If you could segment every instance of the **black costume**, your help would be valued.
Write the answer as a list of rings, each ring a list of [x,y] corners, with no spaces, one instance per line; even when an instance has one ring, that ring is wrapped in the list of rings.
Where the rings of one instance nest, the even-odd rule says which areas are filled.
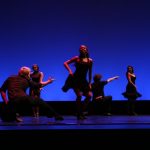
[[[134,84],[132,84],[129,82],[128,82],[126,87],[126,91],[122,93],[123,96],[128,99],[128,114],[131,115],[135,115],[136,114],[135,111],[135,103],[137,98],[142,96],[133,85]],[[136,77],[135,76],[131,76],[131,79],[132,83],[136,84],[135,83]]]
[[[77,61],[75,65],[76,69],[73,75],[74,76],[69,75],[66,80],[65,83],[65,84],[62,88],[63,91],[66,92],[70,89],[72,88],[73,89],[79,89],[84,93],[89,91],[89,84],[87,80],[87,73],[89,69],[92,65],[92,63],[90,61],[88,62]]]
[[[40,99],[34,100],[30,95],[29,97],[26,93],[27,88],[31,87],[34,88],[40,88],[41,86],[41,84],[37,83],[34,82],[29,79],[24,77],[25,76],[18,75],[14,75],[16,76],[11,76],[6,79],[1,88],[1,92],[5,92],[4,93],[8,92],[8,105],[7,103],[5,108],[4,106],[4,110],[1,115],[1,116],[4,121],[12,121],[12,117],[15,120],[12,116],[16,115],[16,113],[20,113],[19,111],[20,105],[21,104],[28,104],[32,107],[34,106],[38,106],[42,107],[45,112],[47,117],[55,117],[56,120],[62,120],[63,118],[51,107],[43,100],[39,98]],[[9,113],[10,116],[7,115],[7,113],[9,111],[14,113]],[[7,112],[6,113],[5,111],[7,110]],[[7,109],[8,107],[10,109]]]
[[[83,112],[87,111],[87,109],[89,102],[91,98],[91,96],[89,95],[86,94],[88,94],[90,90],[89,83],[87,80],[87,75],[88,71],[92,68],[92,61],[90,61],[89,57],[87,62],[82,61],[82,58],[79,57],[75,63],[74,66],[75,64],[76,69],[73,75],[74,76],[69,75],[66,80],[64,86],[62,88],[63,91],[66,92],[70,89],[73,89],[76,93],[77,91],[76,95],[78,92],[77,99],[76,97],[77,111],[77,118],[79,119],[83,119],[85,118],[83,114]],[[85,98],[83,106],[82,106],[81,102],[81,98],[82,96],[78,93],[80,92],[82,92],[84,96],[86,96],[86,98]]]
[[[111,115],[111,108],[112,100],[112,96],[105,96],[104,91],[104,86],[107,85],[108,81],[95,81],[97,82],[93,82],[92,85],[92,91],[93,95],[92,100],[94,111],[94,112],[99,113],[100,113],[101,110],[98,109],[100,109],[100,105],[104,106],[103,107],[103,110],[101,111],[103,111],[105,115]],[[95,98],[100,97],[97,99]]]
[[[30,75],[30,76],[32,80],[33,81],[37,83],[41,83],[40,82],[41,73],[38,71],[36,71],[31,74]],[[29,93],[30,96],[35,96],[40,97],[40,88],[38,87],[33,87],[35,88],[31,87]]]

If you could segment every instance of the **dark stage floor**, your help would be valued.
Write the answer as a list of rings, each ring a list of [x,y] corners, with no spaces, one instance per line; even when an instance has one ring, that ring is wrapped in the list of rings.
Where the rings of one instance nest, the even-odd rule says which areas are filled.
[[[80,130],[80,129],[84,130],[88,129],[92,130],[99,129],[97,130],[114,129],[150,129],[150,115],[130,116],[117,115],[111,116],[101,116],[98,115],[94,116],[87,116],[87,119],[83,120],[77,120],[75,116],[64,116],[64,120],[62,121],[55,121],[55,119],[53,118],[48,118],[44,116],[40,116],[39,118],[36,118],[28,116],[23,116],[23,122],[4,122],[0,120],[0,130],[38,130],[36,129],[43,130],[51,130],[55,129],[62,130],[69,130],[71,129],[76,130]]]
[[[72,145],[77,148],[80,145],[89,147],[90,146],[97,146],[99,145],[107,147],[112,146],[118,146],[120,143],[124,148],[128,145],[135,147],[145,147],[149,145],[150,133],[150,115],[131,116],[119,115],[115,115],[111,116],[89,116],[84,120],[77,120],[75,116],[64,116],[64,121],[55,121],[54,118],[49,118],[42,116],[38,118],[27,116],[23,116],[23,122],[18,123],[16,122],[4,122],[0,121],[0,145],[8,143],[14,145],[18,143],[24,144],[24,147],[35,144],[35,146],[40,146],[44,145],[45,146],[52,145],[56,147],[63,146]]]

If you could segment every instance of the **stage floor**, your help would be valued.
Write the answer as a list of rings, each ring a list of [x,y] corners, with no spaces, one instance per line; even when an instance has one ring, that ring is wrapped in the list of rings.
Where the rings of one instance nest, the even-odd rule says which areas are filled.
[[[150,132],[150,115],[129,116],[121,115],[115,115],[111,116],[87,116],[87,119],[83,120],[77,120],[76,116],[64,116],[64,121],[57,121],[53,118],[48,118],[44,116],[40,116],[39,118],[35,118],[30,116],[23,116],[23,122],[17,123],[19,122],[2,122],[0,119],[0,145],[10,148],[10,144],[14,148],[20,146],[27,148],[31,147],[31,144],[34,148],[45,147],[52,147],[66,149],[70,149],[71,146],[74,149],[83,148],[81,147],[88,148],[92,148],[100,146],[101,147],[105,147],[106,149],[111,147],[116,149],[125,148],[146,148],[149,146]]]
[[[85,130],[89,129],[92,130],[99,129],[97,130],[112,129],[122,129],[120,130],[127,129],[150,129],[150,115],[130,116],[121,115],[105,116],[101,116],[98,115],[94,116],[87,116],[87,119],[83,120],[77,120],[76,116],[64,116],[64,120],[62,121],[55,121],[55,119],[53,118],[48,118],[44,116],[39,116],[41,117],[36,118],[29,116],[23,116],[23,122],[2,122],[4,121],[0,120],[0,130],[39,130],[37,129],[44,130],[52,130],[56,129],[61,130],[71,130],[81,130],[79,129]]]

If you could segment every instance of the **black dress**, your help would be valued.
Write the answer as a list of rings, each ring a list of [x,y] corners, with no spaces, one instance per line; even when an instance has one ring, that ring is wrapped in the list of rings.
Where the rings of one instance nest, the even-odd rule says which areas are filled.
[[[126,87],[126,91],[121,94],[124,96],[124,97],[129,99],[129,98],[133,99],[131,98],[136,99],[137,99],[137,98],[142,96],[133,85],[129,82],[128,83]],[[131,76],[131,81],[135,84],[136,77],[135,76]]]
[[[41,83],[40,82],[41,73],[39,72],[33,72],[30,76],[32,80],[33,81],[37,83]],[[36,87],[37,88],[33,87],[35,88],[31,87],[29,92],[30,94],[30,96],[36,96],[40,97],[40,88]]]
[[[76,69],[73,75],[74,76],[69,75],[66,80],[64,86],[62,88],[63,91],[66,92],[70,89],[78,89],[84,93],[85,92],[89,91],[89,84],[87,80],[87,73],[92,65],[92,62],[90,60],[87,62],[79,61],[78,60],[75,64]]]

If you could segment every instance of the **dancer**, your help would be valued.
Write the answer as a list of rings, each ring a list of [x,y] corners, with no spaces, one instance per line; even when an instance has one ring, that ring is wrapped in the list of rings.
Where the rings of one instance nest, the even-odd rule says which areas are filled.
[[[87,46],[83,45],[81,45],[79,49],[79,56],[75,56],[68,60],[64,62],[64,65],[67,70],[68,70],[69,74],[68,78],[67,78],[65,83],[63,87],[62,88],[63,91],[66,92],[70,89],[73,89],[76,96],[77,116],[77,119],[81,120],[86,118],[83,114],[84,110],[85,112],[91,99],[91,95],[92,95],[90,90],[91,86],[92,72],[92,67],[93,61],[89,56],[89,54]],[[75,68],[75,69],[74,73],[69,66],[70,64],[74,64]],[[82,107],[82,96],[85,96],[85,99]],[[87,80],[87,76],[88,74],[88,78]]]
[[[112,81],[119,78],[119,76],[115,76],[102,81],[101,78],[102,80],[102,75],[100,74],[95,74],[93,78],[94,82],[92,84],[92,94],[93,92],[92,102],[94,107],[94,111],[99,110],[99,105],[102,104],[103,104],[104,110],[104,115],[110,116],[111,114],[112,97],[111,95],[105,96],[104,88],[105,86],[106,85]]]
[[[136,100],[137,98],[143,96],[137,91],[136,82],[135,84],[136,79],[136,75],[135,75],[133,66],[129,65],[128,67],[127,65],[126,77],[128,82],[126,86],[126,91],[122,93],[123,96],[128,99],[128,114],[131,115],[137,115],[136,111],[135,113],[135,108]]]
[[[43,75],[44,77],[43,71],[42,73],[39,69],[39,66],[37,64],[33,64],[32,68],[33,72],[31,72],[30,76],[32,80],[33,81],[37,83],[39,83],[43,84],[44,83],[43,80]],[[35,88],[36,87],[31,87],[29,91],[29,95],[33,97],[35,99],[40,98],[42,88],[37,87]],[[35,117],[39,117],[39,107],[37,106],[35,107],[33,107],[33,116]]]
[[[30,87],[40,88],[45,86],[53,82],[53,80],[54,79],[50,78],[44,83],[36,83],[31,80],[30,79],[30,68],[25,66],[24,66],[19,69],[18,75],[11,76],[7,78],[4,82],[1,87],[1,95],[5,105],[4,109],[4,111],[6,107],[10,109],[6,109],[7,110],[14,113],[8,113],[10,114],[3,112],[3,113],[1,117],[3,121],[13,121],[15,120],[19,122],[23,121],[21,117],[20,116],[20,109],[19,109],[21,104],[27,104],[31,106],[32,108],[37,106],[42,107],[45,112],[47,117],[54,117],[56,121],[57,120],[63,120],[63,117],[58,113],[48,104],[42,99],[41,98],[37,98],[36,100],[31,96],[27,95],[26,90]]]

